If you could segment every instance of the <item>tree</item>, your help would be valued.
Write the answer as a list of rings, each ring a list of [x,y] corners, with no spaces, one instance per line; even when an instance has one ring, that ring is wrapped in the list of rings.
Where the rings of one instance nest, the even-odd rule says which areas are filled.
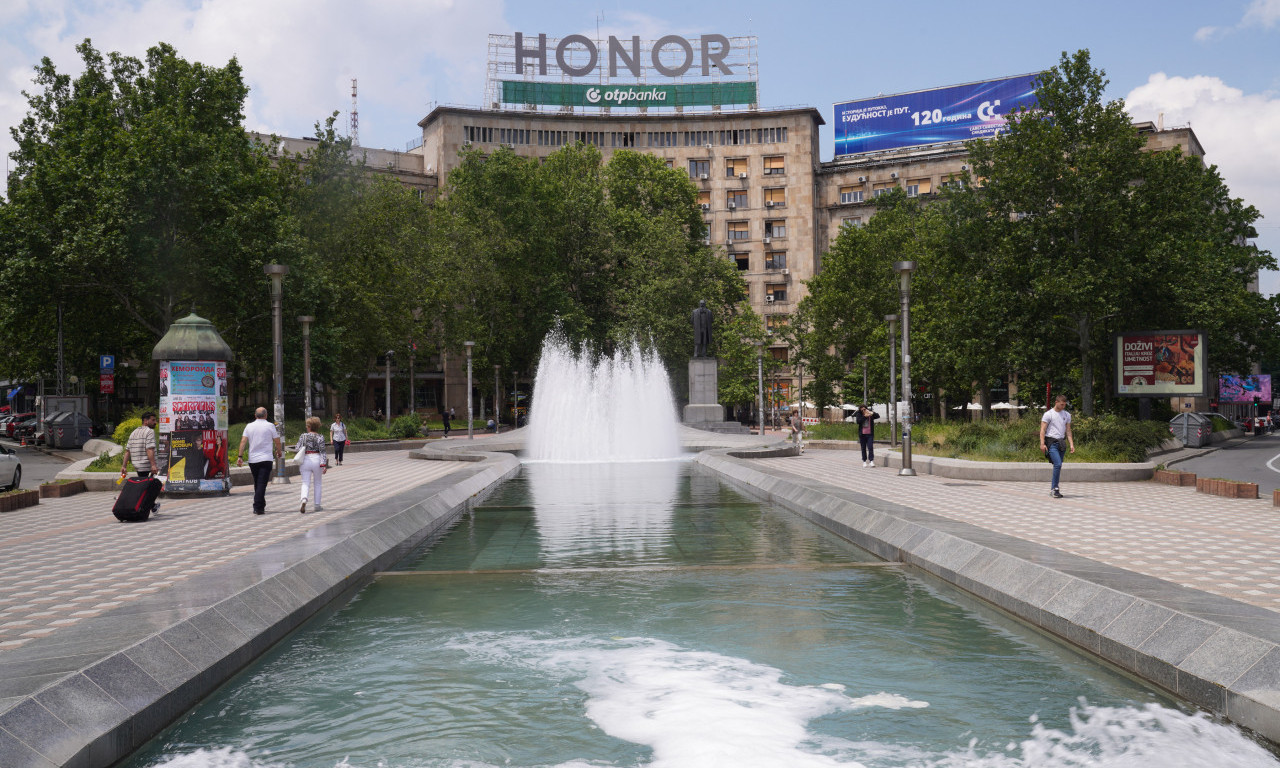
[[[45,57],[35,71],[39,92],[27,93],[29,113],[12,132],[18,146],[0,219],[6,235],[0,272],[0,335],[23,351],[0,362],[12,376],[37,376],[52,370],[55,308],[64,306],[66,345],[87,369],[91,355],[107,352],[148,361],[150,349],[176,318],[195,308],[223,329],[240,326],[260,310],[244,296],[263,292],[262,265],[276,260],[286,249],[279,187],[265,151],[245,136],[241,111],[248,91],[234,58],[222,68],[187,62],[165,43],[149,49],[144,62],[114,53],[105,58],[87,40],[77,46],[86,70],[73,80]]]
[[[1083,413],[1093,415],[1095,371],[1110,358],[1110,332],[1198,324],[1216,329],[1210,343],[1222,346],[1233,365],[1244,366],[1271,345],[1277,318],[1274,304],[1248,295],[1245,286],[1260,268],[1274,267],[1272,258],[1243,242],[1259,214],[1231,197],[1216,172],[1176,153],[1148,153],[1120,100],[1103,103],[1104,72],[1092,68],[1088,51],[1078,51],[1042,75],[1037,82],[1038,108],[1010,115],[1008,131],[996,141],[969,143],[974,178],[984,183],[977,194],[998,232],[1001,251],[993,279],[1006,299],[989,303],[1018,308],[1023,317],[1014,325],[1038,338],[1031,367],[1061,367],[1056,350],[1071,347],[1078,360]],[[1008,290],[1021,294],[1021,301],[1010,302]]]

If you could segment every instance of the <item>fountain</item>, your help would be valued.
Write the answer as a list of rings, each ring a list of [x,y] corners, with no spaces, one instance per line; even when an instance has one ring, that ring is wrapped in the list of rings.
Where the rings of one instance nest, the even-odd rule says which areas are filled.
[[[287,639],[124,764],[130,768],[551,768],[646,766],[653,768],[1073,768],[1080,766],[1276,766],[1275,757],[1235,729],[1180,707],[1161,694],[1034,631],[944,584],[878,559],[787,511],[747,499],[680,460],[670,392],[661,364],[636,348],[601,359],[551,339],[538,369],[529,460],[520,476],[504,483],[426,552],[412,556],[328,617]]]
[[[527,455],[532,461],[583,462],[666,460],[681,456],[674,402],[667,372],[655,352],[642,350],[636,342],[605,357],[585,347],[575,350],[558,330],[545,339],[536,376]]]

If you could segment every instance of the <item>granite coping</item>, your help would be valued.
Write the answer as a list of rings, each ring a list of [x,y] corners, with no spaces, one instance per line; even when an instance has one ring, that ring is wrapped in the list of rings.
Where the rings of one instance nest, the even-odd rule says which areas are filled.
[[[1280,743],[1280,615],[1266,609],[1186,587],[889,501],[760,465],[723,449],[699,454],[694,464],[750,495],[776,502],[886,560],[911,564],[1010,613],[1193,704]]]
[[[81,622],[5,653],[0,669],[0,765],[4,768],[106,768],[127,756],[269,648],[327,606],[368,583],[374,573],[390,567],[422,543],[439,534],[497,484],[519,472],[519,460],[507,454],[490,454],[474,464],[289,538],[245,554],[224,565]]]

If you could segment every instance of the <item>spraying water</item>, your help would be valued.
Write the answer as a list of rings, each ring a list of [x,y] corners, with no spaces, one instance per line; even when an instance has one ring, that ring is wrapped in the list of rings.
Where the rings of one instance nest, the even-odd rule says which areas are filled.
[[[529,459],[536,461],[569,462],[599,462],[677,459],[681,453],[674,401],[666,370],[655,352],[642,350],[636,342],[610,356],[600,356],[586,348],[574,350],[560,332],[553,332],[545,339],[536,376],[527,450]]]

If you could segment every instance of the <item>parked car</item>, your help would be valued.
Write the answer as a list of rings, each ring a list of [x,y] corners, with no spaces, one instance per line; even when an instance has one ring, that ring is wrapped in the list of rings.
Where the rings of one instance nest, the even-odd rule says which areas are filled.
[[[12,429],[11,437],[15,439],[25,438],[29,440],[35,439],[38,432],[43,432],[43,427],[37,414],[32,414],[28,417],[11,423]]]
[[[0,489],[12,490],[20,487],[22,475],[22,469],[20,459],[15,451],[0,445]]]
[[[18,424],[26,420],[37,417],[38,414],[31,412],[26,413],[13,414],[8,422],[4,426],[6,436],[11,437],[16,437],[16,428]]]

